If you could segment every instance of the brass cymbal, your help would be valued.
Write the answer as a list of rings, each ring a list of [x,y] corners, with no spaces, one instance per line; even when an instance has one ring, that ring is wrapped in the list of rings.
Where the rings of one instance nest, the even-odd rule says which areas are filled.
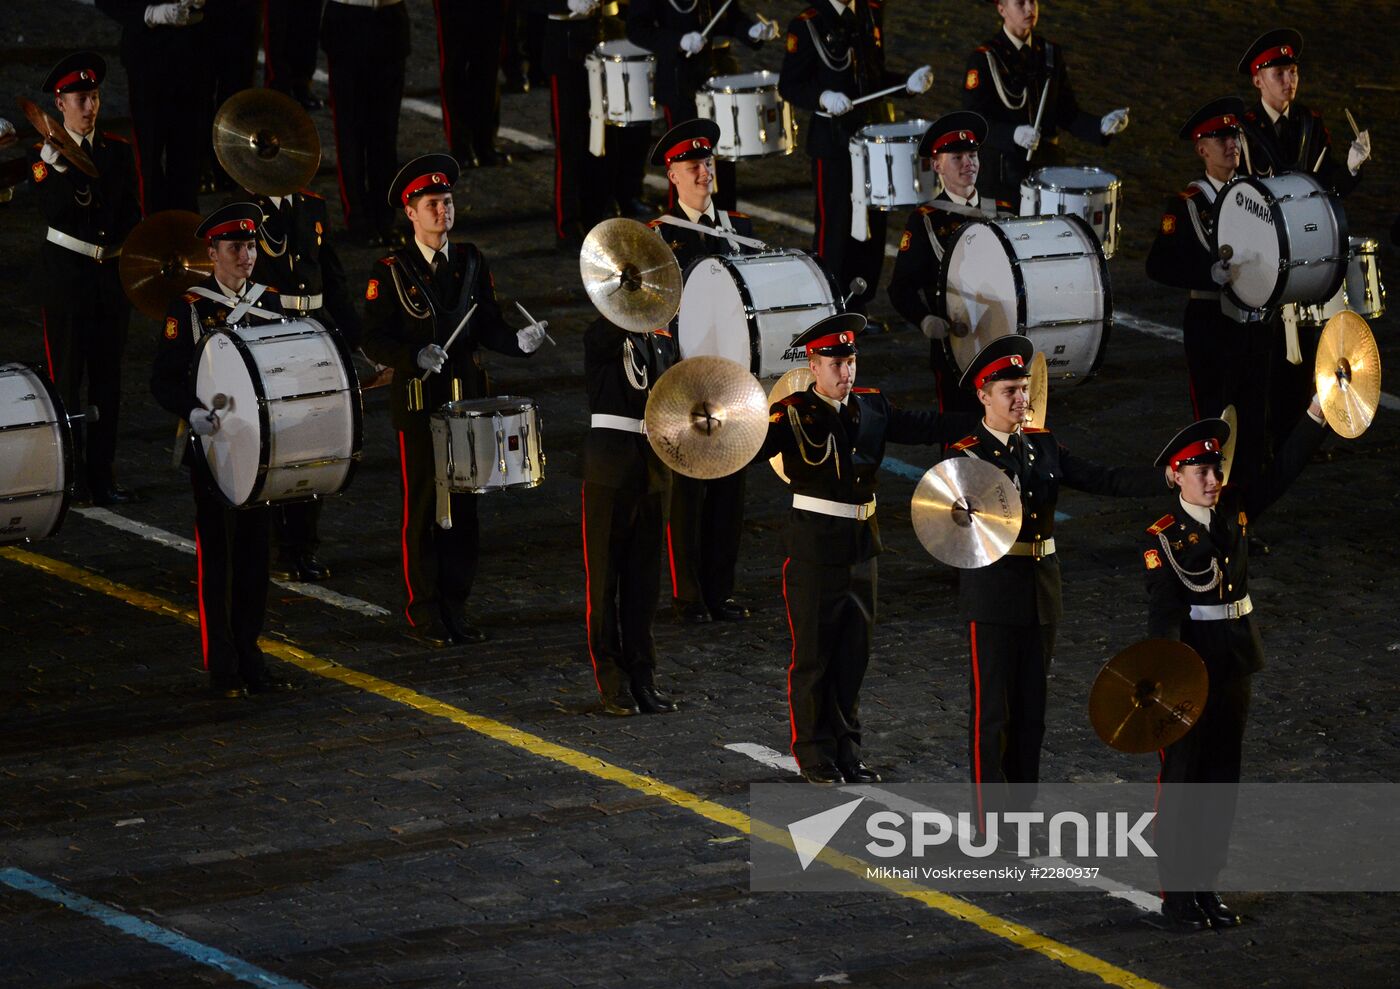
[[[644,413],[648,440],[659,458],[675,471],[691,478],[712,479],[727,476],[749,464],[767,439],[768,407],[763,389],[747,368],[726,358],[704,355],[683,360],[665,372],[653,385]]]
[[[996,467],[984,461],[965,457],[955,457],[936,464],[926,472],[917,485],[911,503],[911,515],[915,532],[926,550],[940,561],[959,568],[976,568],[988,565],[1003,557],[1014,542],[1021,528],[1022,510],[1020,495],[1011,478]]]
[[[1230,426],[1230,432],[1223,445],[1221,469],[1222,473],[1222,486],[1229,483],[1238,433],[1238,412],[1232,403],[1222,411],[1220,418]]]
[[[1048,366],[1043,352],[1036,351],[1031,362],[1029,381],[1029,393],[1024,425],[1033,428],[1045,429],[1048,404]]]
[[[170,303],[191,287],[209,276],[214,270],[204,241],[194,235],[202,217],[190,211],[166,210],[151,215],[132,230],[125,241],[119,261],[119,276],[124,290],[132,304],[145,315],[159,320],[165,316]]]
[[[232,178],[251,193],[273,196],[284,196],[306,186],[316,174],[321,158],[320,141],[314,123],[303,107],[288,95],[269,89],[249,88],[231,96],[219,109],[213,121],[212,143],[219,162]]]
[[[1330,318],[1325,326],[1318,345],[1314,371],[1316,390],[1328,425],[1342,437],[1355,438],[1363,434],[1374,419],[1381,392],[1381,363],[1375,338],[1366,320],[1354,312],[1342,311]]]
[[[816,378],[809,367],[797,367],[789,370],[780,377],[768,394],[768,403],[770,407],[793,393],[806,390]],[[782,457],[780,453],[769,459],[770,466],[784,483],[788,483],[789,479],[782,469]]]
[[[682,275],[674,254],[664,240],[644,224],[624,218],[614,218],[599,223],[590,230],[580,250],[580,272],[586,290],[592,302],[602,315],[623,329],[633,332],[649,332],[670,322],[678,310],[682,291]]]
[[[80,171],[91,177],[97,178],[99,173],[91,159],[72,139],[62,125],[30,99],[21,97],[18,102],[26,117],[42,138],[53,143],[61,155]]]
[[[1127,647],[1103,665],[1092,686],[1089,700],[1090,720],[1102,741],[1123,752],[1144,753],[1160,749],[1182,738],[1201,716],[1207,699],[1209,683],[1206,667],[1196,650],[1178,640],[1148,639]]]

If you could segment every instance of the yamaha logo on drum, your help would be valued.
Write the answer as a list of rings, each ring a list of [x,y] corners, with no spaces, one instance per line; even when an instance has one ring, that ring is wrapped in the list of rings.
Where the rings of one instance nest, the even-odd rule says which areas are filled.
[[[1273,223],[1272,213],[1262,204],[1252,199],[1245,198],[1242,191],[1237,191],[1235,198],[1236,205],[1242,207],[1247,212],[1262,220],[1272,227]]]

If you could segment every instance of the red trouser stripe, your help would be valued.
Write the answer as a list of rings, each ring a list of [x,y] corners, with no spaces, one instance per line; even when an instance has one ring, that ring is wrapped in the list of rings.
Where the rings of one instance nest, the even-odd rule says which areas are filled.
[[[447,94],[447,84],[446,75],[448,71],[446,59],[444,34],[445,30],[441,8],[441,0],[433,0],[438,32],[439,76],[440,95],[444,127],[449,150],[452,151],[452,125]]]
[[[975,622],[969,622],[969,630],[971,649],[971,659],[974,693],[973,758],[974,781],[977,793],[977,812],[979,825],[986,826],[983,809],[981,735],[982,702],[981,693],[979,660],[976,639]]]
[[[678,585],[676,568],[676,564],[672,540],[672,527],[668,520],[666,528],[667,549],[668,555],[673,598],[678,598]]]
[[[138,200],[140,204],[143,218],[151,213],[150,205],[146,200],[146,192],[144,184],[144,175],[140,147],[135,127],[133,122],[131,134],[131,142],[138,183]]]
[[[410,497],[406,463],[406,445],[403,432],[399,432],[399,444],[401,460],[401,475],[403,490],[403,501],[401,535],[401,555],[404,578],[408,599],[403,612],[411,627],[415,624],[411,612],[411,608],[415,598],[414,590],[411,583],[408,536]]]
[[[270,8],[272,0],[262,0],[263,50],[265,55],[264,66],[264,87],[271,87],[275,80],[274,61],[271,55],[271,13]]]
[[[209,668],[209,648],[207,622],[205,608],[205,596],[202,547],[197,522],[195,527],[197,566],[197,594],[199,606],[201,646],[204,670]]]
[[[791,677],[796,664],[796,638],[791,613],[787,590],[786,571],[791,558],[786,558],[782,570],[782,587],[786,613],[792,644],[790,662],[787,673],[787,690],[790,724],[790,750],[795,755],[795,745],[797,738],[797,728],[792,699]]]
[[[816,192],[817,202],[817,254],[825,260],[826,252],[826,221],[824,205],[824,172],[823,161],[819,158],[817,162],[817,188]],[[834,273],[839,277],[839,273]]]
[[[50,341],[47,332],[47,316],[46,309],[41,307],[41,316],[44,348],[47,365],[47,371],[51,382],[56,384],[54,365],[51,352]]]
[[[582,508],[583,553],[585,572],[585,600],[586,604],[585,617],[587,643],[590,661],[593,668],[595,679],[595,684],[601,696],[603,689],[599,676],[597,661],[592,649],[592,624],[591,576],[589,569],[589,564],[586,513],[586,482],[581,486]]]

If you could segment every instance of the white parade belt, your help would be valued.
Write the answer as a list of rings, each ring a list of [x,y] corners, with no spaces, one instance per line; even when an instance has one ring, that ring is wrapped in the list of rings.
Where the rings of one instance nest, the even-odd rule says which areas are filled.
[[[1248,594],[1238,601],[1217,605],[1190,605],[1189,616],[1192,620],[1205,621],[1234,619],[1243,617],[1253,612],[1253,604]]]
[[[1006,552],[1007,556],[1029,556],[1038,559],[1044,558],[1054,554],[1056,550],[1054,537],[1041,540],[1019,541],[1014,542]]]
[[[644,435],[647,431],[643,420],[608,414],[595,413],[590,415],[590,423],[593,428],[611,429]]]
[[[847,518],[859,521],[867,520],[875,514],[876,502],[874,498],[863,504],[855,504],[833,501],[800,494],[793,494],[793,508],[841,518]]]
[[[403,0],[332,0],[332,2],[336,2],[351,6],[377,8],[388,7],[403,2]]]
[[[54,228],[49,227],[46,238],[48,241],[72,251],[82,254],[100,262],[109,259],[115,259],[121,255],[121,245],[112,247],[88,243]]]
[[[280,299],[285,309],[293,309],[303,312],[310,312],[321,308],[323,304],[323,294],[318,294],[303,296],[280,294]]]

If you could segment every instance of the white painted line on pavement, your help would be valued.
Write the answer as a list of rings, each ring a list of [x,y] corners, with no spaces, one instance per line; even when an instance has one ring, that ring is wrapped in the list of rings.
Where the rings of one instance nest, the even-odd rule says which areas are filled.
[[[1099,877],[1092,879],[1070,879],[1077,885],[1100,890],[1112,897],[1124,900],[1146,912],[1159,913],[1161,901],[1158,896],[1115,881],[1106,877],[1101,873]],[[793,774],[799,773],[795,759],[761,744],[742,742],[726,744],[725,749],[744,755],[768,767]],[[867,797],[889,808],[906,814],[931,812],[936,809],[907,799],[878,786],[845,786],[841,791]],[[1074,866],[1072,862],[1046,856],[1031,857],[1028,861],[1054,867]]]

